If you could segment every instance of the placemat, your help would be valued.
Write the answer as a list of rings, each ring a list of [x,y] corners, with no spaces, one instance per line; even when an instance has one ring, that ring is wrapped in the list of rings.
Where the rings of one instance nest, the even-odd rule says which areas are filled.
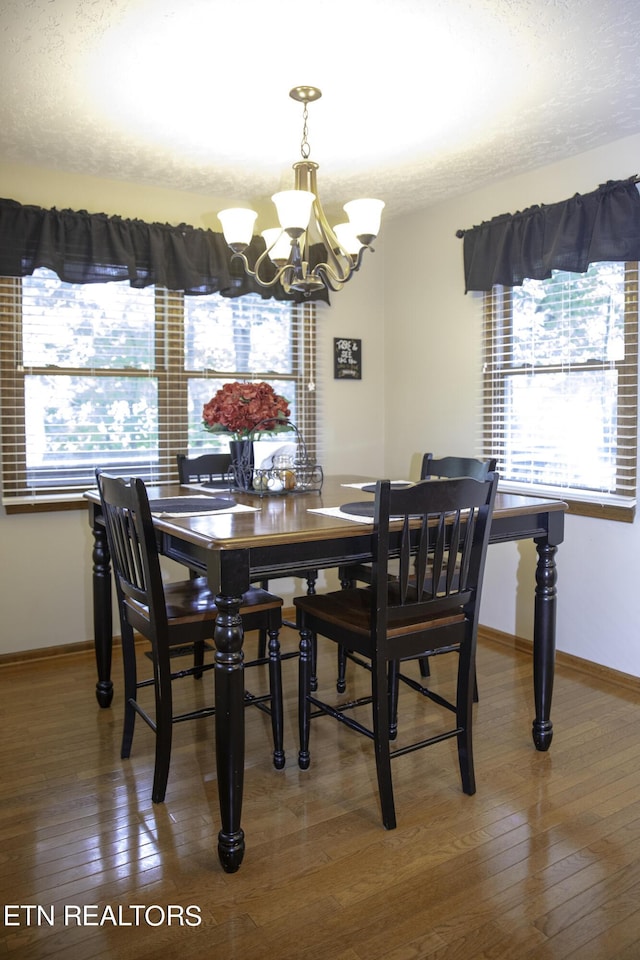
[[[227,480],[222,479],[218,480],[210,481],[205,481],[200,484],[202,489],[208,489],[229,490],[230,486],[230,482]]]
[[[414,485],[412,481],[391,481],[390,484],[391,489],[402,489],[410,487]],[[371,484],[365,484],[359,488],[364,492],[376,493],[376,483],[369,483]]]
[[[150,509],[153,514],[165,516],[195,515],[213,513],[223,510],[229,510],[235,506],[234,498],[222,498],[206,496],[199,497],[178,497],[150,500]]]
[[[308,512],[315,513],[343,520],[360,523],[371,523],[372,519],[372,516],[366,517],[349,514],[344,513],[341,507],[324,507],[322,508],[308,508]]]
[[[349,482],[340,484],[342,487],[349,488],[371,492],[375,492],[376,483],[371,481],[367,481],[365,482]],[[391,480],[390,483],[392,488],[401,488],[414,485],[414,481],[408,480]]]
[[[375,505],[374,501],[362,501],[358,502],[352,502],[341,505],[339,509],[341,513],[348,514],[353,516],[373,518]]]

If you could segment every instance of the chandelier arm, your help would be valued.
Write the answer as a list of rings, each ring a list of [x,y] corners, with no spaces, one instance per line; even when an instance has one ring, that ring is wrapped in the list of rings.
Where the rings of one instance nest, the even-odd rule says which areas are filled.
[[[341,245],[323,215],[316,215],[321,240],[326,252],[326,261],[315,265],[311,271],[313,275],[317,276],[324,273],[330,276],[340,285],[346,283],[353,273],[353,258]],[[335,253],[337,248],[339,252]]]
[[[319,265],[316,274],[325,286],[325,287],[333,292],[339,292],[347,281],[339,281],[324,270],[321,269],[321,265]]]
[[[256,260],[255,269],[252,270],[245,254],[240,252],[233,253],[231,259],[232,260],[240,259],[243,265],[244,270],[247,275],[261,286],[265,288],[273,287],[280,279],[280,275],[285,268],[280,269],[271,280],[264,280],[260,277],[258,272],[261,264],[266,257],[266,251]]]
[[[313,273],[321,277],[326,285],[334,292],[339,292],[354,273],[358,272],[361,266],[365,249],[373,252],[373,247],[366,245],[362,245],[358,253],[352,261],[352,268],[348,275],[345,279],[340,279],[330,268],[328,264],[318,264],[314,269]]]
[[[334,292],[338,292],[354,273],[360,269],[365,249],[374,250],[370,245],[362,245],[355,259],[345,251],[343,257],[349,259],[351,265],[345,272],[339,259],[335,255],[330,245],[330,237],[322,236],[330,259],[334,260],[338,269],[334,269],[330,262],[319,263],[310,271],[308,262],[301,258],[299,246],[295,245],[296,249],[293,261],[280,266],[270,280],[264,279],[260,274],[261,265],[268,260],[268,248],[256,260],[254,269],[251,269],[246,255],[240,251],[232,254],[231,260],[239,259],[242,263],[245,273],[263,288],[271,288],[280,283],[286,293],[295,288],[296,281],[304,284],[308,278],[318,278]],[[343,250],[336,238],[336,244]]]
[[[308,264],[298,256],[293,261],[280,266],[270,280],[264,279],[260,274],[261,265],[268,260],[268,251],[264,251],[257,259],[253,271],[251,268],[246,257],[243,253],[233,254],[232,259],[241,258],[246,274],[263,288],[271,288],[279,283],[287,294],[294,290],[301,292],[295,285],[297,281],[303,284],[306,282],[308,273]]]

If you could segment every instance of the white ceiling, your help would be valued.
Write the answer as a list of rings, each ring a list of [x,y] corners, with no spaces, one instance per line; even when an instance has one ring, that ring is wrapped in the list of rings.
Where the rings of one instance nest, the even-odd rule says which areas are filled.
[[[504,177],[570,156],[640,131],[640,37],[638,0],[314,0],[71,0],[1,0],[0,17],[0,159],[252,202],[292,185],[291,164],[300,158],[302,107],[287,96],[293,85],[310,84],[322,88],[323,98],[309,106],[311,158],[320,164],[318,187],[322,202],[328,209],[356,196],[378,196],[387,203],[386,215],[398,215]]]

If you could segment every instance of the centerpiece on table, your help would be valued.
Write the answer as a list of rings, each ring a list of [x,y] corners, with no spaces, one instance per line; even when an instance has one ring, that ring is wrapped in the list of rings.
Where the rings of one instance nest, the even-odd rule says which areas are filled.
[[[265,382],[252,382],[237,381],[224,384],[203,407],[203,426],[208,432],[225,434],[230,437],[229,446],[233,472],[237,486],[247,490],[251,488],[253,465],[253,441],[263,433],[270,434],[291,430],[289,405],[287,399],[276,393],[271,385]]]

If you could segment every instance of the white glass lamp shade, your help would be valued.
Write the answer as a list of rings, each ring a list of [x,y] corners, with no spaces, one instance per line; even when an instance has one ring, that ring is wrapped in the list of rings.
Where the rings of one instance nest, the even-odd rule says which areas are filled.
[[[275,263],[280,264],[286,263],[289,258],[291,251],[291,239],[287,233],[280,228],[278,227],[264,230],[261,235],[264,239],[269,258]]]
[[[346,222],[337,224],[333,227],[333,231],[341,247],[351,256],[356,257],[358,254],[363,244],[355,234],[351,223]]]
[[[234,252],[241,252],[250,244],[253,233],[253,227],[258,214],[254,210],[243,208],[229,208],[218,212],[218,218],[222,225],[225,240]]]
[[[364,244],[369,244],[378,235],[382,211],[385,205],[383,201],[371,198],[354,200],[346,203],[343,207],[348,216],[352,231]]]
[[[281,226],[291,237],[296,238],[302,235],[308,225],[311,213],[311,208],[315,197],[312,192],[301,190],[290,190],[276,193],[271,198],[276,207]]]

